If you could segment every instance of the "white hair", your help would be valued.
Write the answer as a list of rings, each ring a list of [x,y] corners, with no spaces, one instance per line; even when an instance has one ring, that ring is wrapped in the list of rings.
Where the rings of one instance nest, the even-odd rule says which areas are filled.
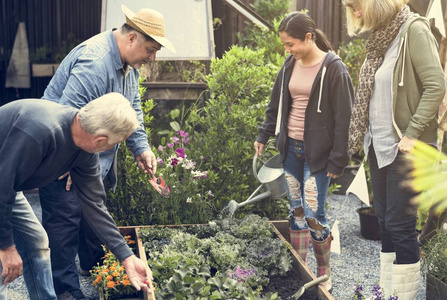
[[[90,102],[79,110],[79,119],[81,127],[89,134],[98,135],[104,135],[108,137],[108,144],[115,144],[120,142],[127,138],[132,132],[140,126],[138,121],[136,112],[132,107],[129,101],[122,95],[118,93],[108,93]]]

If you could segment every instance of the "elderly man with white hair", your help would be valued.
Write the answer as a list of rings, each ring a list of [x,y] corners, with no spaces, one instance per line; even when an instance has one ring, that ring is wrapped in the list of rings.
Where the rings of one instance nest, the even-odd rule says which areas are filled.
[[[110,149],[130,136],[139,125],[136,113],[127,99],[118,93],[109,93],[89,103],[79,110],[49,101],[37,101],[33,99],[17,100],[0,107],[0,118],[2,122],[0,129],[0,171],[2,175],[0,182],[0,300],[6,300],[6,285],[23,273],[30,299],[57,300],[53,285],[51,268],[48,236],[33,211],[22,191],[42,187],[69,171],[75,183],[74,188],[87,221],[95,232],[123,264],[131,282],[137,290],[143,289],[149,292],[148,281],[152,279],[152,274],[147,265],[135,256],[120,233],[104,204],[106,195],[101,177],[98,152]]]

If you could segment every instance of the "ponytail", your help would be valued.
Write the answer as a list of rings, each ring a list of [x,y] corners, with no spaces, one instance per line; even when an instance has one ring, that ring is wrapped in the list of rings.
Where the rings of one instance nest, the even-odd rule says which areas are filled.
[[[333,48],[325,33],[319,29],[317,29],[319,28],[315,29],[315,33],[316,37],[315,38],[315,42],[319,49],[320,49],[325,52],[328,52],[329,50],[333,51]]]

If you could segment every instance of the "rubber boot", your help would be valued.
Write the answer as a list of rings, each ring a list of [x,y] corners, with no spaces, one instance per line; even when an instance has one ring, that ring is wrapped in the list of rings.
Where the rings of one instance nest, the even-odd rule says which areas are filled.
[[[393,295],[392,284],[392,266],[396,256],[395,252],[388,253],[382,252],[380,252],[380,285],[381,287],[384,291],[385,299],[389,299],[390,296]]]
[[[309,238],[310,234],[309,233],[309,229],[297,230],[295,230],[289,229],[290,241],[293,248],[301,258],[304,262],[306,265],[307,263],[307,258],[309,250]]]
[[[392,264],[392,294],[396,293],[399,300],[415,300],[420,283],[420,260],[416,263],[412,264]]]
[[[316,241],[311,238],[312,243],[317,264],[317,277],[327,274],[331,277],[325,282],[321,284],[330,292],[332,288],[331,271],[330,265],[331,243],[333,238],[331,234],[323,241]]]

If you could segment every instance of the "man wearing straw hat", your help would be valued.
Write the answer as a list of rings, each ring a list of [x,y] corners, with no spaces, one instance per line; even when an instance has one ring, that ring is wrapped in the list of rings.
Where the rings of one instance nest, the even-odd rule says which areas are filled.
[[[139,167],[146,173],[155,174],[156,170],[155,156],[150,149],[143,123],[143,116],[140,104],[139,85],[139,69],[142,65],[155,60],[157,51],[164,47],[175,53],[173,45],[165,38],[164,16],[155,10],[145,8],[141,9],[135,14],[122,4],[122,10],[126,17],[126,23],[119,28],[101,33],[75,47],[64,59],[46,89],[42,98],[78,108],[82,107],[92,100],[108,92],[117,92],[123,94],[129,101],[137,113],[140,126],[126,141],[127,146],[133,154]],[[69,294],[76,299],[86,299],[80,289],[79,274],[89,276],[88,271],[99,262],[103,255],[100,241],[87,224],[81,212],[77,195],[70,189],[71,177],[62,178],[39,190],[42,206],[42,223],[48,234],[50,242],[52,268],[55,291],[63,298]],[[106,186],[114,188],[116,184],[116,147],[100,154],[102,177]],[[79,253],[80,267],[79,273],[76,265],[75,259]]]

